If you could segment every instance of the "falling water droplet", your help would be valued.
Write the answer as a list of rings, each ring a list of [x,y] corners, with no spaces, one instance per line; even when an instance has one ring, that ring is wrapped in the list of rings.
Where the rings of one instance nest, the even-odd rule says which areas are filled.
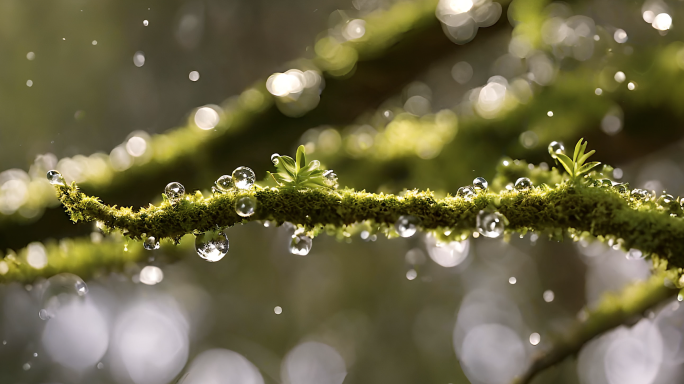
[[[271,160],[274,165],[278,165],[280,161],[279,159],[280,155],[277,153],[275,153],[271,155]]]
[[[27,362],[28,363],[23,364],[22,368],[23,368],[24,371],[27,371],[31,369],[31,364]]]
[[[303,256],[307,255],[310,251],[312,247],[312,240],[309,236],[302,234],[297,234],[299,235],[294,235],[291,241],[289,249],[290,253],[297,255]]]
[[[555,295],[553,291],[551,290],[547,290],[543,292],[543,297],[544,301],[548,303],[554,301],[555,297]]]
[[[153,236],[149,236],[144,240],[143,245],[144,249],[147,250],[154,250],[159,249],[160,245],[159,241]]]
[[[487,180],[482,177],[478,177],[473,180],[473,188],[478,191],[486,191],[488,188],[488,184]]]
[[[232,187],[232,177],[229,175],[224,175],[220,177],[219,177],[215,183],[216,186],[219,190],[224,192],[228,190]]]
[[[548,149],[548,151],[552,158],[556,158],[558,154],[565,154],[565,149],[563,143],[555,141],[553,141],[549,144]]]
[[[185,189],[183,185],[177,182],[170,182],[165,188],[165,194],[169,200],[173,203],[177,202],[182,199],[185,193]]]
[[[529,341],[531,345],[535,346],[539,344],[541,340],[540,334],[535,332],[536,333],[532,333],[529,338]]]
[[[413,236],[417,231],[417,227],[420,221],[419,219],[414,216],[410,215],[403,215],[398,218],[395,224],[395,228],[397,233],[402,237],[407,238]]]
[[[631,248],[625,255],[626,259],[631,260],[637,260],[645,258],[645,254],[640,250],[633,248]]]
[[[55,185],[60,185],[64,186],[65,184],[64,179],[60,172],[59,172],[55,170],[51,170],[47,172],[47,178],[50,184]]]
[[[274,313],[277,315],[282,314],[282,308],[280,306],[276,306],[274,309]]]
[[[198,254],[201,258],[210,262],[216,262],[222,259],[227,253],[229,249],[229,241],[225,233],[217,230],[218,231],[208,231],[200,235],[196,235],[195,244],[195,248]]]
[[[326,170],[323,175],[325,177],[327,185],[332,188],[338,188],[339,184],[337,175],[332,171],[334,170]]]
[[[98,362],[96,366],[96,368],[100,370],[104,368],[104,364],[102,362]]]
[[[514,188],[519,191],[525,191],[530,189],[532,185],[532,183],[530,179],[525,177],[518,178],[514,185]]]
[[[237,214],[242,217],[248,217],[254,214],[257,204],[257,199],[252,196],[245,196],[238,198],[235,204],[235,209]]]
[[[255,179],[255,174],[252,169],[242,166],[234,170],[232,174],[233,184],[239,189],[250,189],[254,185]]]
[[[414,269],[409,269],[406,274],[406,278],[409,280],[414,280],[417,276],[417,271]]]
[[[39,311],[39,317],[44,320],[48,320],[54,317],[62,306],[69,304],[74,300],[81,300],[88,292],[88,288],[86,284],[81,278],[76,275],[68,273],[62,273],[51,277],[46,282],[41,297],[41,308]]]
[[[479,233],[486,237],[495,238],[500,236],[503,234],[505,225],[504,222],[504,216],[497,212],[489,212],[482,210],[478,214],[476,218],[476,226]]]
[[[149,25],[149,21],[148,20],[144,20],[143,23],[144,26],[148,26]]]

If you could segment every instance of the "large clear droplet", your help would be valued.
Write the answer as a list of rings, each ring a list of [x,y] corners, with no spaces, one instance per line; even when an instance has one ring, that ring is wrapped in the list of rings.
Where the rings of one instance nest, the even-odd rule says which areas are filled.
[[[397,233],[402,237],[407,238],[413,236],[417,231],[420,220],[414,216],[410,215],[403,215],[398,218],[395,224],[395,228]]]
[[[60,172],[59,172],[55,170],[51,170],[47,172],[47,179],[51,185],[60,185],[64,186],[65,184],[64,179]]]
[[[229,241],[226,235],[223,231],[209,231],[196,236],[195,243],[195,248],[198,254],[201,258],[210,262],[216,262],[222,259],[227,253],[229,249]]]
[[[247,167],[241,166],[234,170],[232,174],[233,184],[239,189],[250,189],[254,185],[255,179],[255,173],[251,169]]]
[[[310,251],[312,247],[312,240],[309,236],[302,234],[297,234],[299,235],[294,235],[291,241],[289,249],[290,253],[302,256],[306,256]]]
[[[177,182],[170,182],[165,188],[165,194],[169,200],[173,203],[178,201],[183,198],[185,193],[185,189],[183,185]]]
[[[532,185],[532,183],[530,179],[525,177],[518,178],[514,185],[514,188],[519,191],[525,191],[530,189]]]
[[[159,241],[153,236],[149,236],[144,240],[143,245],[144,249],[147,250],[154,250],[159,249],[160,245]]]
[[[549,144],[548,149],[548,151],[552,158],[557,158],[558,153],[559,154],[565,154],[565,149],[563,143],[555,141],[553,141]]]
[[[220,191],[224,192],[229,190],[232,186],[232,177],[229,175],[224,175],[220,177],[219,177],[215,183],[215,184],[219,191]]]
[[[257,204],[257,199],[252,196],[243,196],[236,200],[235,209],[237,214],[242,217],[248,217],[254,214]]]
[[[486,237],[495,238],[500,236],[503,234],[505,226],[504,221],[504,216],[497,212],[489,212],[482,210],[478,214],[476,218],[476,226],[479,233]]]
[[[473,188],[478,191],[486,191],[488,188],[488,184],[487,180],[482,177],[478,177],[473,180]]]
[[[604,187],[612,187],[613,185],[612,181],[609,179],[601,179],[601,186]]]
[[[271,160],[274,165],[278,165],[279,163],[279,159],[280,155],[277,153],[275,153],[271,155]]]
[[[50,277],[45,283],[41,298],[41,308],[39,311],[39,317],[45,321],[56,316],[59,309],[75,300],[82,300],[84,296],[88,293],[88,288],[85,282],[79,276],[68,273],[63,273]]]
[[[326,181],[325,181],[328,186],[332,188],[338,188],[339,184],[337,175],[335,174],[333,170],[326,170],[323,175],[325,177]]]

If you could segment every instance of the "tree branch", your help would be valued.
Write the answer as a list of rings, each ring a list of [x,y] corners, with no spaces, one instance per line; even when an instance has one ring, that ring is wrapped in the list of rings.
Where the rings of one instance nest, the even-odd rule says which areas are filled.
[[[605,295],[595,309],[586,310],[586,319],[578,321],[566,332],[557,336],[548,350],[539,353],[533,357],[529,365],[523,374],[513,380],[511,384],[529,384],[537,374],[549,368],[578,353],[584,345],[593,339],[621,325],[634,324],[646,311],[675,296],[678,291],[665,285],[665,280],[677,281],[677,274],[673,271],[666,271],[663,266],[648,280],[631,284],[618,294],[610,293]]]

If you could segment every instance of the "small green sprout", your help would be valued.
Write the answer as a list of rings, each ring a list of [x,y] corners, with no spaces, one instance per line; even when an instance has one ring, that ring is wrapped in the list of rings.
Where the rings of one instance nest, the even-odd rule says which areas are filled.
[[[325,171],[320,169],[320,162],[317,160],[313,160],[306,165],[305,146],[299,145],[296,155],[296,161],[292,158],[288,156],[275,156],[273,159],[277,172],[275,173],[268,173],[280,187],[285,188],[299,189],[308,188],[332,188],[330,180],[325,175]]]
[[[574,180],[581,176],[600,164],[600,162],[596,162],[584,163],[588,158],[596,152],[592,150],[587,153],[585,153],[587,142],[582,143],[583,141],[583,137],[577,142],[572,160],[567,155],[558,153],[556,157],[561,164],[570,175],[571,180]]]

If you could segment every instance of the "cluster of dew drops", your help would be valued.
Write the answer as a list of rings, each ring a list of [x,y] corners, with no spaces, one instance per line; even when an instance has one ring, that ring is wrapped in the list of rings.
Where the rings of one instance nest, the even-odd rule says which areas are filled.
[[[222,259],[227,253],[229,249],[229,240],[224,230],[217,229],[195,235],[195,249],[198,255],[203,259],[210,262],[216,262]],[[248,167],[242,166],[235,169],[231,175],[223,175],[217,179],[212,187],[212,192],[216,194],[227,193],[230,189],[247,190],[253,188],[256,178],[254,171]],[[296,232],[291,241],[289,250],[292,254],[301,255],[307,255],[312,247],[312,239],[308,236]],[[250,217],[255,213],[257,206],[257,199],[253,196],[247,195],[238,198],[235,203],[235,212],[242,217]],[[177,182],[170,182],[165,189],[165,194],[172,204],[179,202],[185,196],[185,189],[183,185]],[[151,235],[143,243],[144,249],[151,250],[159,249],[159,241]]]

